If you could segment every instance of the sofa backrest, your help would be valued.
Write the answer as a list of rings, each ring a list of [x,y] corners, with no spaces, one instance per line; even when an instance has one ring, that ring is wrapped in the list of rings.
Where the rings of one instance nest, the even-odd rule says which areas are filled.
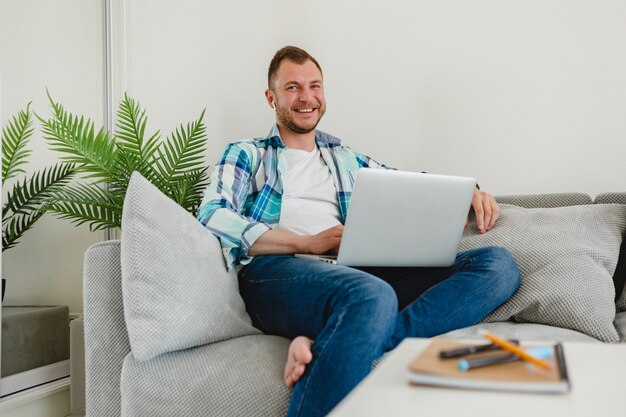
[[[554,193],[552,194],[513,195],[501,196],[496,196],[496,200],[501,204],[508,204],[528,208],[546,208],[561,207],[579,205],[593,204],[593,201],[589,195],[581,193]]]
[[[604,193],[597,195],[593,200],[588,194],[580,193],[552,193],[542,194],[512,195],[496,196],[496,200],[501,204],[509,204],[527,208],[541,208],[560,207],[591,204],[626,204],[626,192],[613,192],[611,193]]]

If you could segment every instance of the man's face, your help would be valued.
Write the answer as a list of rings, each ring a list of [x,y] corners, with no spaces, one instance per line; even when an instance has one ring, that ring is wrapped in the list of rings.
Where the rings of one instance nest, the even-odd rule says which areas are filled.
[[[272,86],[266,92],[266,97],[270,106],[276,109],[277,123],[295,133],[305,134],[314,130],[325,112],[326,108],[322,75],[318,68],[312,61],[308,60],[302,65],[289,60],[283,60],[279,67]]]

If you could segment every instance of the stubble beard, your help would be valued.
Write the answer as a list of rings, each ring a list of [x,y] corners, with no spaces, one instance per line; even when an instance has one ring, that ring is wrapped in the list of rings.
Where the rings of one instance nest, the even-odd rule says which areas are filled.
[[[323,114],[321,110],[321,107],[317,109],[319,112],[319,116],[313,127],[309,128],[298,125],[288,113],[283,111],[277,106],[276,108],[276,112],[279,123],[291,131],[298,134],[305,134],[309,133],[315,129],[319,123]]]

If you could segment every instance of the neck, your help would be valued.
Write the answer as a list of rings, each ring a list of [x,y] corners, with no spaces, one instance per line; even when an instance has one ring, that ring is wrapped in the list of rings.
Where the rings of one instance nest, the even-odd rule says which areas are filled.
[[[315,130],[304,134],[296,133],[283,126],[278,125],[278,129],[284,144],[289,148],[293,149],[297,149],[311,152],[315,147]]]

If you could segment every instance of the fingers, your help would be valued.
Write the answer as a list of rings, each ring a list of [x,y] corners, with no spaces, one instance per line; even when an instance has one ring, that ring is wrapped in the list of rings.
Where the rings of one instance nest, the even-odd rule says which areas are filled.
[[[334,240],[338,239],[339,240],[341,239],[343,234],[344,228],[345,227],[341,224],[325,230],[319,233],[319,236],[324,238],[328,238]]]
[[[472,204],[476,217],[476,222],[478,230],[482,233],[491,230],[494,226],[500,214],[500,208],[494,197],[490,194],[482,191],[476,190],[473,197]]]
[[[308,243],[306,246],[306,253],[318,254],[337,253],[343,233],[344,227],[343,225],[337,225],[321,232],[315,235],[309,236],[307,237]]]
[[[487,230],[491,230],[495,225],[495,224],[499,217],[501,212],[501,210],[497,202],[493,196],[491,197],[492,201],[492,216]]]
[[[323,233],[328,232],[334,235],[336,235],[340,236],[343,234],[344,226],[345,225],[340,224],[339,225],[332,227],[321,233]]]
[[[472,202],[472,207],[475,213],[476,223],[478,230],[482,233],[484,233],[484,211],[482,197],[482,192],[477,190],[474,194]]]

